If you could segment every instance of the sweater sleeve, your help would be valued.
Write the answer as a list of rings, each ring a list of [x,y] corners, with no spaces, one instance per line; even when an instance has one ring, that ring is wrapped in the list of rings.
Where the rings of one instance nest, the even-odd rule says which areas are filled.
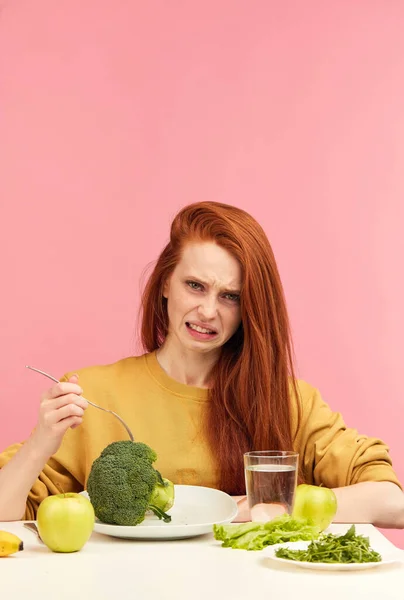
[[[402,487],[393,468],[388,446],[380,439],[363,435],[355,429],[347,427],[340,413],[332,411],[322,398],[318,390],[303,382],[299,382],[299,389],[301,397],[301,420],[295,436],[295,447],[299,454],[299,458],[303,476],[306,482],[317,485],[321,484],[329,488],[340,487],[355,484],[366,481],[387,481],[392,482]]]
[[[60,448],[56,454],[49,459],[38,476],[28,495],[23,520],[35,520],[39,504],[48,496],[62,493],[73,492],[79,492],[83,490],[83,479],[82,470],[79,459],[82,455],[82,438],[80,428],[73,430],[68,430],[65,435]],[[15,443],[4,450],[0,455],[0,470],[19,451],[24,443]],[[66,375],[59,380],[62,381],[67,381]]]
[[[62,493],[82,491],[83,487],[80,483],[57,458],[57,456],[51,457],[39,474],[27,497],[26,509],[22,520],[35,520],[39,505],[47,496]],[[22,443],[17,443],[8,447],[5,451],[0,454],[0,468],[2,468],[16,453],[22,447]]]

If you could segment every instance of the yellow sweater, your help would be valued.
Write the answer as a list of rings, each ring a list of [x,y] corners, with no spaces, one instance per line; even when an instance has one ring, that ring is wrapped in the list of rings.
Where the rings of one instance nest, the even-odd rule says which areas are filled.
[[[201,432],[200,425],[209,400],[207,390],[182,384],[170,378],[159,365],[155,353],[126,358],[110,365],[89,367],[78,371],[83,397],[118,413],[130,427],[137,441],[145,442],[159,454],[155,467],[174,483],[217,487],[218,477],[217,465]],[[298,384],[302,401],[302,419],[296,437],[295,449],[300,455],[299,459],[306,481],[328,487],[338,487],[365,481],[390,481],[400,485],[392,466],[387,446],[380,440],[359,435],[355,429],[347,429],[340,414],[332,412],[315,388],[300,380]],[[58,451],[48,462],[29,493],[24,519],[35,519],[38,506],[46,496],[64,491],[82,491],[85,487],[92,463],[106,445],[114,441],[128,439],[126,431],[114,416],[89,406],[85,413],[82,425],[74,430],[68,430]],[[0,468],[17,452],[22,444],[15,444],[0,454]],[[293,427],[296,434],[297,400],[293,398]],[[67,373],[61,380],[69,379]]]

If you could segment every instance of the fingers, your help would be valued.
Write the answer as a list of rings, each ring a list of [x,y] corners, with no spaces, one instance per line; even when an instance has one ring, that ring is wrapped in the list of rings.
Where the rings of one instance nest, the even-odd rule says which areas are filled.
[[[74,429],[79,426],[82,422],[82,418],[77,416],[71,416],[64,419],[55,425],[54,428],[56,435],[60,435],[61,436],[66,432],[68,428]]]
[[[79,395],[83,393],[82,389],[77,383],[65,382],[60,382],[47,390],[43,396],[42,400],[53,399],[71,393]]]
[[[43,394],[40,407],[39,416],[39,421],[42,431],[48,432],[52,438],[56,439],[60,437],[60,442],[69,427],[74,429],[80,425],[83,420],[84,412],[88,406],[87,400],[80,395],[84,392],[78,382],[78,374],[72,374],[67,382],[63,381],[57,383]]]
[[[62,421],[64,419],[71,417],[78,417],[82,418],[84,414],[84,410],[80,407],[75,404],[71,403],[64,406],[57,410],[53,411],[50,415],[50,421],[54,423]]]
[[[54,410],[57,410],[69,404],[75,404],[84,410],[88,407],[88,402],[83,397],[73,393],[72,393],[61,396],[54,399],[48,400],[43,401],[43,405],[49,407]]]
[[[82,418],[84,414],[84,410],[75,404],[71,403],[66,405],[62,407],[57,410],[48,409],[42,413],[40,420],[43,426],[48,430],[52,431],[55,429],[55,425],[62,421],[64,419],[72,417],[77,417]]]
[[[82,423],[84,412],[88,406],[88,402],[80,395],[84,392],[78,382],[78,376],[75,374],[70,377],[68,381],[58,382],[46,391],[43,395],[40,404],[37,426],[35,432],[39,444],[42,445],[47,455],[51,456],[57,451],[61,444],[65,433],[70,428],[74,429]]]

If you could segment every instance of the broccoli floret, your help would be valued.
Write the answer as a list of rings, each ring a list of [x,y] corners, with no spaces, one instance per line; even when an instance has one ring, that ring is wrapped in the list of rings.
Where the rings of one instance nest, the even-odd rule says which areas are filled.
[[[150,510],[166,522],[171,521],[171,517],[164,512],[173,506],[174,496],[174,485],[168,480],[163,479],[158,471],[154,469],[153,464],[157,459],[156,453],[146,444],[129,440],[110,443],[93,462],[87,483],[87,490],[97,518],[104,523],[133,526],[140,524],[144,520],[146,512]]]

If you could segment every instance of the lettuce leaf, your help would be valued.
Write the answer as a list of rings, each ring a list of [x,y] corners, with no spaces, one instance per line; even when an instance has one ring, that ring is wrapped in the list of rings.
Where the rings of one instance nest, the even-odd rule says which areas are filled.
[[[213,527],[214,536],[216,540],[222,541],[222,547],[230,547],[234,549],[254,550],[261,550],[267,546],[288,541],[312,540],[318,538],[321,532],[319,527],[311,523],[309,520],[292,518],[290,515],[285,514],[265,523],[251,522],[238,524],[216,525],[216,523]]]

